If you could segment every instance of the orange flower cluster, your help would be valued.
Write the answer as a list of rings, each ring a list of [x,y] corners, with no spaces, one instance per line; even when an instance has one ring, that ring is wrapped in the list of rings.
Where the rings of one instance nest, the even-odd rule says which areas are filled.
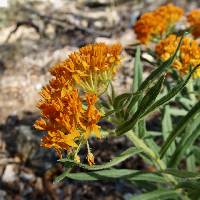
[[[122,48],[120,44],[116,44],[109,46],[103,43],[99,43],[95,44],[91,44],[83,47],[77,52],[72,53],[68,58],[51,69],[52,75],[59,77],[59,83],[66,82],[67,79],[70,84],[75,84],[81,86],[86,92],[90,92],[100,94],[106,89],[109,82],[111,80],[117,69],[117,67],[120,63],[120,55]]]
[[[194,37],[200,37],[200,9],[198,10],[194,10],[189,13],[187,17],[187,19],[190,24],[192,29],[192,33]]]
[[[194,40],[188,37],[185,37],[182,42],[178,55],[174,62],[172,66],[176,68],[181,74],[187,74],[190,69],[190,67],[194,67],[199,64],[200,64],[200,47],[196,40]],[[177,35],[171,34],[173,35],[169,35],[166,39],[160,41],[160,43],[156,45],[156,52],[160,58],[164,61],[165,61],[170,58],[175,51],[177,47],[180,40],[180,37],[175,36]],[[200,77],[200,69],[197,69],[194,74],[194,78]]]
[[[67,92],[63,93],[63,88],[54,88],[50,81],[50,83],[48,86],[44,87],[41,93],[43,100],[40,101],[38,105],[39,109],[41,110],[42,118],[36,121],[34,126],[39,130],[48,131],[47,135],[43,137],[42,142],[42,146],[49,148],[54,148],[59,156],[60,158],[62,154],[62,150],[70,150],[70,149],[78,146],[76,142],[79,142],[80,135],[84,135],[83,136],[86,141],[93,131],[97,137],[100,137],[99,130],[99,126],[95,124],[99,121],[101,116],[100,112],[96,109],[95,105],[97,98],[95,94],[87,94],[86,98],[87,102],[87,108],[85,109],[83,108],[82,101],[78,93],[78,90],[73,88],[69,86],[64,86]]]
[[[42,89],[40,93],[42,97],[38,104],[38,107],[41,111],[42,118],[36,121],[34,125],[36,129],[49,132],[42,139],[41,146],[48,148],[54,148],[60,158],[62,157],[62,153],[66,151],[74,154],[74,150],[78,150],[81,143],[86,141],[94,132],[98,138],[100,135],[100,128],[97,124],[101,117],[100,111],[96,108],[96,104],[98,95],[99,87],[107,86],[113,75],[120,60],[121,45],[115,44],[117,45],[108,46],[102,43],[99,44],[94,44],[88,45],[82,48],[77,52],[71,54],[69,58],[53,67],[50,71],[54,78],[50,80],[49,84]],[[73,158],[77,161],[80,159],[76,152]],[[83,89],[82,96],[80,94],[80,87]],[[95,163],[89,159],[88,164]],[[89,152],[88,158],[91,158],[91,152]]]
[[[181,8],[177,7],[172,4],[168,4],[168,5],[161,6],[155,10],[151,12],[148,12],[141,16],[134,26],[134,29],[138,39],[140,42],[145,44],[150,41],[154,38],[160,38],[172,28],[177,21],[181,18],[183,14],[183,10]]]

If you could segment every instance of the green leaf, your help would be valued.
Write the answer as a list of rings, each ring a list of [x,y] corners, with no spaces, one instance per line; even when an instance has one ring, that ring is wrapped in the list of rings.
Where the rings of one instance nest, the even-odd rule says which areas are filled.
[[[73,173],[65,172],[59,176],[57,178],[56,176],[55,182],[58,182],[64,179],[65,178],[69,178],[75,180],[87,181],[102,180],[122,179],[128,180],[131,181],[148,181],[152,182],[165,183],[165,179],[161,176],[156,174],[151,173],[141,172],[137,170],[123,169],[105,169],[107,170],[103,170],[91,172],[85,172]]]
[[[172,121],[170,113],[170,109],[169,111],[170,107],[167,104],[164,108],[162,122],[162,128],[163,138],[165,142],[167,138],[173,129]],[[173,142],[171,146],[169,148],[169,155],[170,155],[174,152],[175,148],[175,143]]]
[[[130,100],[130,98],[134,97],[138,97],[142,94],[139,90],[138,92],[132,93],[124,93],[120,95],[117,96],[114,100],[113,106],[116,111],[122,110],[127,104]]]
[[[131,88],[131,92],[136,92],[138,89],[142,81],[143,71],[143,70],[140,58],[141,54],[140,47],[137,47],[136,52],[134,64],[134,70],[133,74],[134,74],[133,82]],[[130,114],[136,110],[137,108],[136,103],[139,98],[139,96],[132,96],[126,110],[126,118],[128,118],[129,114]]]
[[[145,138],[145,141],[148,146],[151,147],[151,148],[157,156],[159,153],[160,148],[156,143],[153,138]]]
[[[180,102],[180,103],[185,110],[190,110],[193,104],[193,102],[191,102],[191,100],[182,96],[181,94],[179,97],[178,95],[177,101]]]
[[[198,65],[194,68],[193,68],[186,78],[185,80],[179,82],[172,90],[167,93],[169,94],[167,94],[157,101],[149,108],[145,112],[141,117],[143,117],[150,113],[151,112],[158,108],[162,105],[165,104],[175,96],[183,89],[190,79],[192,75],[197,69],[200,65]]]
[[[177,147],[171,158],[169,162],[169,167],[173,167],[172,168],[178,165],[179,161],[180,162],[183,155],[186,151],[186,150],[190,148],[190,147],[199,136],[200,134],[200,128],[199,121],[200,123],[200,119],[199,117],[193,122],[199,123],[198,124],[198,125],[194,131],[191,126],[192,131],[191,132],[187,132],[186,135],[185,139],[180,140],[180,141],[177,145]],[[194,125],[196,124],[192,123],[192,126],[196,126]]]
[[[146,124],[144,119],[140,120],[137,124],[137,129],[138,135],[141,139],[142,138],[146,135]]]
[[[135,96],[131,96],[129,102],[128,107],[127,105],[125,119],[128,119],[129,115],[133,113],[137,108],[137,103],[140,98],[141,98],[142,94],[141,92],[140,95]]]
[[[106,169],[112,167],[116,165],[133,156],[142,152],[142,150],[134,147],[130,147],[119,155],[113,158],[111,161],[101,165],[96,165],[90,166],[85,164],[74,162],[76,161],[67,158],[59,160],[59,162],[70,163],[76,164],[77,165],[82,168],[89,170],[99,170]]]
[[[114,100],[116,96],[114,88],[112,83],[110,83],[107,91],[107,96],[106,94],[107,98],[107,103],[109,106],[108,105],[109,108],[113,106]],[[106,107],[107,109],[107,106]]]
[[[170,67],[174,60],[176,56],[182,42],[183,38],[185,34],[186,33],[184,33],[181,38],[179,43],[174,54],[166,61],[161,64],[161,66],[160,66],[153,71],[143,82],[140,87],[139,90],[142,90],[149,86],[152,82],[158,78],[168,67]]]
[[[196,159],[194,155],[189,148],[188,150],[187,148],[188,157],[187,155],[186,163],[187,169],[190,171],[196,171]]]
[[[171,169],[168,169],[160,171],[162,173],[170,174],[174,176],[180,178],[184,178],[185,180],[185,178],[194,180],[196,179],[200,179],[200,172],[194,172],[183,170]]]
[[[155,84],[155,85],[150,88],[147,92],[147,93],[142,99],[135,114],[131,117],[131,119],[127,121],[121,125],[120,125],[116,131],[117,134],[120,135],[132,129],[135,125],[143,112],[154,102],[160,91],[163,83],[164,77],[163,75]]]
[[[116,108],[116,110],[120,108],[120,109],[124,107],[123,106],[127,101],[127,99],[133,94],[129,93],[124,93],[122,94],[117,96],[114,100],[113,106],[115,110]]]
[[[190,181],[186,180],[188,181],[179,182],[179,184],[175,187],[178,188],[179,188],[187,192],[187,193],[190,198],[191,199],[195,200],[199,199],[200,183],[199,181],[189,180]]]
[[[181,38],[179,43],[175,52],[167,61],[163,63],[155,70],[141,83],[139,88],[138,91],[143,91],[148,87],[150,86],[153,81],[161,75],[173,62],[179,49],[182,42],[183,38],[185,34],[186,33],[184,33]],[[127,109],[126,114],[126,119],[128,118],[128,114],[134,111],[134,106],[139,99],[139,96],[137,97],[132,98],[130,103]],[[134,124],[136,123],[134,120]]]
[[[130,175],[127,179],[131,181],[144,181],[153,182],[162,183],[166,183],[165,177],[164,179],[162,176],[161,176],[157,174],[153,173],[138,171],[137,173]]]
[[[99,171],[89,172],[84,173],[84,172],[77,173],[73,173],[65,172],[59,176],[57,178],[56,176],[55,182],[58,182],[62,180],[66,177],[76,180],[82,180],[84,181],[89,180],[87,181],[96,180],[101,180],[110,179],[126,177],[136,172],[134,170],[118,169],[120,170],[114,169],[109,169],[107,170],[103,170]]]
[[[162,133],[157,131],[147,131],[147,134],[154,137],[157,136],[162,136]]]
[[[112,103],[113,103],[116,96],[116,94],[112,83],[110,84],[111,88],[111,95]]]
[[[178,197],[179,195],[179,193],[175,190],[159,189],[160,190],[156,190],[152,192],[150,192],[143,194],[135,196],[134,195],[131,199],[130,197],[130,200],[151,200],[166,199],[170,200],[168,199],[173,199],[174,197]]]
[[[111,110],[106,113],[101,117],[101,120],[108,117],[109,116],[116,112],[116,110]]]
[[[157,82],[156,81],[155,85],[148,90],[146,95],[143,98],[140,103],[138,107],[138,109],[142,114],[149,106],[153,105],[152,104],[156,99],[158,95],[159,94],[163,84],[163,82],[165,78],[165,76],[161,76]]]
[[[196,159],[198,166],[200,163],[200,147],[198,146],[193,145],[192,150]]]
[[[169,108],[169,111],[171,115],[176,116],[185,116],[187,113],[188,112],[184,109],[176,108]]]
[[[200,101],[198,102],[197,102],[195,106],[189,111],[187,115],[182,118],[176,127],[171,133],[168,137],[166,141],[162,147],[160,152],[161,158],[163,157],[173,141],[174,141],[176,137],[181,135],[185,127],[190,120],[198,113],[199,113],[200,109]]]
[[[134,77],[132,87],[132,91],[135,92],[137,91],[139,87],[142,82],[143,72],[143,70],[140,58],[141,54],[140,47],[137,47],[136,52],[134,66]]]
[[[179,185],[178,183],[177,188],[182,188],[189,189],[198,190],[199,193],[200,189],[200,182],[198,181],[190,180],[186,180],[188,181],[183,181],[179,182]]]
[[[167,104],[164,109],[164,111],[162,121],[162,131],[164,140],[164,142],[172,130],[172,121],[171,116],[169,111],[170,108]]]

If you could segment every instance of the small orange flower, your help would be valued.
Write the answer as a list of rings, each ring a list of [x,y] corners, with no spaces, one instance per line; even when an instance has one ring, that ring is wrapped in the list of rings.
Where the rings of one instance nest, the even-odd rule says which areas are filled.
[[[81,125],[81,118],[84,111],[82,107],[82,102],[79,96],[77,89],[73,89],[70,87],[65,86],[65,89],[69,90],[65,93],[62,88],[55,89],[48,85],[41,90],[41,95],[44,99],[39,102],[38,106],[41,111],[42,118],[36,121],[34,125],[36,129],[44,131],[48,131],[48,135],[43,137],[42,142],[42,146],[48,148],[54,148],[59,156],[61,156],[61,150],[69,150],[71,146],[73,148],[77,146],[75,141],[80,135],[79,128]]]
[[[191,26],[192,32],[192,33],[194,36],[195,37],[200,37],[200,9],[197,9],[192,11],[188,14],[187,19]]]
[[[180,47],[177,58],[175,60],[172,66],[176,68],[181,74],[187,74],[190,69],[190,67],[194,67],[200,64],[200,47],[197,41],[192,39],[188,37],[185,37]],[[160,42],[156,47],[156,52],[160,58],[164,61],[165,61],[170,58],[175,51],[177,47],[180,40],[180,38],[175,35],[170,35],[165,39],[160,41]],[[200,77],[200,69],[197,69],[194,74],[194,78]]]
[[[135,32],[139,41],[142,43],[146,44],[148,42],[152,39],[152,37],[161,35],[164,31],[165,27],[163,22],[161,18],[157,18],[153,12],[148,12],[141,16],[139,20],[136,23],[134,27]]]
[[[177,7],[172,4],[168,4],[160,7],[155,10],[151,12],[148,12],[141,16],[134,26],[134,29],[138,39],[141,43],[145,44],[155,38],[159,39],[163,37],[174,25],[182,16],[183,15],[183,11],[181,8]]]
[[[176,35],[172,34],[167,37],[167,38],[160,41],[159,44],[156,45],[156,52],[163,61],[164,59],[164,61],[170,58],[171,56],[175,51],[178,45],[179,40],[178,40]]]
[[[67,135],[60,131],[51,132],[49,131],[47,135],[42,138],[41,142],[41,146],[45,147],[46,148],[54,148],[56,152],[60,159],[61,157],[62,159],[62,152],[65,150],[69,150],[69,148],[73,147],[77,147],[77,145],[74,141],[74,138],[77,136],[74,134],[69,134]]]
[[[99,130],[100,126],[96,125],[100,119],[101,117],[101,116],[100,112],[96,109],[95,104],[97,100],[97,96],[94,94],[87,94],[86,97],[87,104],[88,106],[86,112],[84,113],[85,125],[86,128],[85,133],[85,138],[87,139],[93,131],[96,135],[96,137],[100,137],[100,132]]]
[[[157,18],[159,16],[161,18],[165,21],[167,28],[169,28],[167,27],[173,25],[183,16],[183,12],[184,13],[182,8],[175,6],[173,4],[169,4],[167,5],[161,6],[154,11]]]
[[[80,157],[77,155],[74,156],[74,161],[77,161],[75,162],[80,163]]]
[[[78,141],[82,134],[84,139],[87,140],[92,133],[95,133],[97,137],[100,137],[100,128],[97,124],[101,116],[100,112],[96,109],[95,104],[97,100],[97,96],[94,94],[86,94],[87,107],[83,109],[83,102],[78,93],[78,90],[66,85],[65,87],[56,89],[53,88],[49,85],[48,85],[42,89],[41,94],[44,99],[39,102],[38,106],[41,110],[42,118],[36,121],[34,125],[36,129],[44,131],[48,131],[48,134],[42,138],[42,146],[48,148],[54,148],[59,156],[61,157],[63,151],[72,149],[77,146],[76,141]]]
[[[88,163],[90,166],[95,164],[94,159],[94,155],[90,152],[88,152],[87,159]]]

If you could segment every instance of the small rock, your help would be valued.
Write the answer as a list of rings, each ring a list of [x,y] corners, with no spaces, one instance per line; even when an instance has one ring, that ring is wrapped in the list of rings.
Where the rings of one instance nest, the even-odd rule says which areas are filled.
[[[6,200],[7,193],[5,192],[7,191],[1,190],[0,191],[0,200]]]
[[[131,44],[133,44],[136,39],[136,37],[134,33],[133,29],[128,29],[128,31],[127,29],[119,39],[120,43],[124,46]]]
[[[35,175],[32,173],[21,172],[20,174],[20,178],[24,179],[22,180],[33,182],[35,179]]]
[[[39,190],[39,191],[43,191],[43,183],[42,178],[38,177],[37,176],[35,184],[35,188]]]
[[[116,42],[116,40],[105,37],[97,37],[95,40],[96,43],[101,43],[112,44]]]
[[[0,75],[2,75],[6,69],[4,62],[0,60]]]
[[[15,164],[8,164],[6,167],[4,172],[2,176],[2,181],[8,183],[12,183],[17,180],[18,166]]]
[[[18,152],[20,152],[22,156],[23,160],[27,160],[37,149],[39,145],[39,138],[35,137],[37,136],[33,134],[33,133],[30,126],[28,126],[22,125],[18,127],[17,132],[18,133],[16,139],[16,141]]]

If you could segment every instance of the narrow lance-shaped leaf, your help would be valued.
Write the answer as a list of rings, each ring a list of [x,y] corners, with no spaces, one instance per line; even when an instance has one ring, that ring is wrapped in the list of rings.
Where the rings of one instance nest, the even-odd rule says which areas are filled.
[[[76,161],[67,158],[59,160],[59,162],[70,163],[72,163],[79,166],[79,167],[89,170],[97,170],[106,169],[114,166],[129,158],[130,157],[142,152],[142,150],[134,147],[130,147],[119,155],[112,159],[111,161],[101,165],[96,165],[90,166],[85,164],[74,162]]]
[[[183,38],[187,33],[183,33],[182,37],[181,38],[174,54],[166,61],[161,64],[161,66],[160,66],[153,71],[143,82],[140,87],[139,90],[142,90],[150,85],[150,83],[151,83],[161,75],[173,62],[176,56],[182,42]]]
[[[114,99],[113,105],[114,109],[118,109],[124,107],[122,106],[132,94],[130,93],[125,93],[123,94],[122,94],[118,96]]]
[[[142,114],[155,100],[159,93],[161,89],[163,83],[164,77],[163,75],[155,84],[155,85],[150,88],[147,92],[147,93],[143,98],[140,103],[136,112],[131,118],[131,119],[127,121],[121,125],[120,125],[116,131],[118,135],[120,135],[132,129],[135,125]]]
[[[134,92],[136,92],[141,84],[142,80],[142,73],[143,71],[141,62],[140,58],[141,54],[140,47],[137,47],[136,52],[134,64],[134,73],[133,71],[134,75],[133,82],[131,87],[131,91]],[[128,114],[134,111],[134,106],[138,99],[138,97],[132,96],[132,97],[128,106],[127,107],[126,114],[128,117]]]
[[[145,116],[159,107],[164,104],[165,104],[175,96],[183,89],[190,79],[193,74],[197,69],[198,68],[200,67],[200,64],[198,65],[194,68],[191,71],[188,75],[186,79],[177,84],[168,94],[164,96],[153,104],[150,108],[149,107],[141,117],[144,117]]]
[[[166,61],[160,66],[156,69],[141,83],[139,88],[138,91],[143,91],[157,78],[172,64],[180,47],[181,44],[184,36],[187,33],[184,33],[181,38],[179,43],[174,54]],[[137,102],[140,97],[138,96],[136,96],[131,98],[131,101],[129,105],[129,110],[128,108],[127,111],[128,113],[130,108],[132,108],[133,107],[136,102]],[[140,53],[138,50],[138,54]]]
[[[132,181],[146,181],[162,183],[166,183],[166,181],[162,176],[162,174],[169,174],[175,176],[175,177],[190,180],[198,180],[200,177],[200,173],[198,172],[190,172],[182,170],[170,169],[168,169],[161,171],[153,173],[149,172],[144,172],[136,170],[124,169],[105,169],[105,170],[85,172],[73,173],[65,172],[59,176],[55,179],[55,182],[58,182],[64,179],[64,178],[68,178],[76,180],[88,181],[99,180],[124,179]]]
[[[140,57],[141,57],[141,54],[140,47],[137,47],[136,52],[134,63],[134,73],[133,71],[134,76],[132,84],[131,91],[136,92],[140,86],[142,82],[143,76],[143,68]],[[138,102],[141,98],[142,97],[138,98],[137,96],[133,96],[130,101],[129,105],[127,107],[125,114],[125,119],[129,119],[127,118],[134,113],[137,110]],[[142,137],[144,136],[146,131],[145,128],[145,123],[143,119],[136,124],[135,131],[140,135],[138,136]]]
[[[187,155],[188,153],[186,160],[186,165],[188,170],[191,171],[196,171],[196,159],[190,148],[187,149]]]
[[[141,120],[137,122],[137,127],[138,135],[141,139],[142,138],[146,135],[146,124],[144,119]]]
[[[152,88],[151,87],[147,93],[143,98],[140,103],[138,107],[138,110],[142,113],[155,101],[158,95],[159,94],[162,87],[163,82],[165,78],[165,76],[161,76],[160,78],[155,85]]]
[[[119,178],[125,177],[130,175],[136,171],[132,170],[128,170],[124,169],[119,170],[115,169],[108,169],[106,170],[96,171],[88,173],[73,173],[65,172],[59,176],[57,178],[56,176],[55,182],[58,182],[64,179],[65,177],[77,180],[101,180]]]
[[[139,91],[137,94],[137,92],[135,93],[124,93],[120,95],[119,95],[113,99],[113,105],[114,109],[109,111],[102,116],[102,119],[105,118],[114,113],[120,112],[125,106],[125,105],[128,101],[128,100],[131,96],[135,96],[140,95]]]
[[[163,157],[170,146],[171,144],[177,136],[180,136],[185,127],[190,120],[191,119],[198,113],[200,112],[200,101],[198,102],[197,102],[195,106],[190,110],[186,116],[182,118],[176,127],[171,133],[168,137],[166,141],[162,147],[160,152],[161,158]]]
[[[116,114],[123,110],[127,105],[130,99],[133,98],[139,98],[139,95],[140,97],[142,93],[139,91],[135,93],[125,93],[118,96],[114,99],[114,103],[113,104],[114,110]]]
[[[171,158],[169,162],[169,167],[173,167],[177,166],[186,150],[190,148],[190,147],[199,136],[200,134],[200,125],[198,126],[197,126],[195,130],[192,131],[192,133],[187,133],[189,136],[184,140],[180,140],[180,142],[178,144],[176,149]],[[200,117],[198,117],[197,120],[198,120],[197,122],[199,125],[200,121]]]
[[[116,94],[112,83],[110,84],[111,88],[111,95],[112,103],[113,103],[116,96]]]
[[[182,170],[172,169],[174,168],[170,169],[171,168],[161,171],[160,172],[160,173],[164,173],[172,175],[179,178],[190,179],[200,179],[200,172],[194,172],[183,170]]]
[[[73,173],[65,172],[59,176],[55,179],[55,182],[58,182],[64,179],[65,178],[69,178],[75,180],[86,181],[103,180],[122,179],[128,180],[131,181],[147,181],[161,183],[165,183],[165,179],[161,176],[154,173],[150,173],[138,171],[139,170],[121,169],[107,169],[105,170],[96,171],[90,172],[85,172]]]
[[[187,193],[190,198],[191,199],[195,200],[199,199],[200,183],[199,181],[189,180],[190,181],[186,180],[187,181],[183,180],[185,181],[179,182],[179,184],[175,187],[178,188],[179,188],[187,192]]]
[[[111,110],[106,113],[101,117],[101,120],[108,117],[109,116],[116,112],[116,110]]]
[[[160,189],[158,190],[156,190],[152,192],[150,192],[143,194],[134,196],[131,198],[129,199],[132,200],[150,200],[163,199],[161,200],[166,199],[174,199],[174,198],[179,196],[179,195],[178,191],[174,190]]]
[[[200,186],[199,182],[200,183],[199,181],[190,180],[186,180],[186,181],[179,182],[179,184],[175,187],[180,188],[189,189],[196,190],[198,193],[198,198],[199,196]]]
[[[134,76],[133,83],[131,89],[132,87],[132,92],[136,92],[138,89],[142,81],[143,71],[142,64],[140,58],[141,54],[140,47],[137,47],[135,59],[134,66]]]
[[[170,109],[169,105],[166,105],[164,108],[163,112],[161,113],[163,114],[162,119],[162,131],[163,141],[166,141],[167,138],[173,129],[173,126],[170,112],[169,111],[169,107]],[[173,143],[170,147],[168,151],[169,153],[170,156],[174,151],[175,149],[175,143]]]

